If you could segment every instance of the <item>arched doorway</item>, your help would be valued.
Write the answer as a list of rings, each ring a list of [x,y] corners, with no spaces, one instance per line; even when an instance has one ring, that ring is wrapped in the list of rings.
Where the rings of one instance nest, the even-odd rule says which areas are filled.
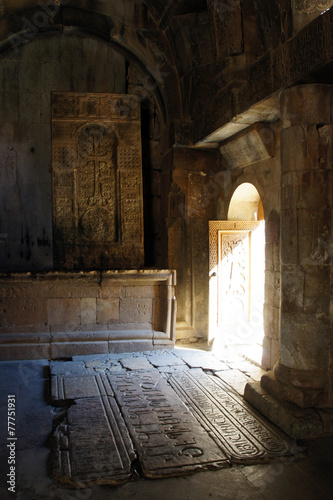
[[[227,221],[210,221],[210,340],[213,344],[213,349],[220,353],[224,351],[229,352],[233,350],[260,364],[262,355],[263,325],[264,279],[264,246],[265,242],[264,213],[259,193],[253,184],[243,182],[234,192],[229,205]]]

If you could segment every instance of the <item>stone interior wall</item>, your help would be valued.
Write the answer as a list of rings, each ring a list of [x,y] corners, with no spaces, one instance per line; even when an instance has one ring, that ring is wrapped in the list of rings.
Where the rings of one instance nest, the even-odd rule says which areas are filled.
[[[87,353],[105,353],[126,350],[147,350],[163,346],[173,345],[174,339],[175,303],[174,296],[175,274],[168,271],[149,270],[138,272],[131,271],[64,273],[51,272],[33,275],[33,280],[30,273],[20,273],[1,275],[0,294],[1,298],[0,315],[0,359],[58,358]]]
[[[277,0],[192,0],[146,0],[102,2],[91,0],[60,0],[54,14],[46,14],[38,1],[4,0],[1,4],[0,33],[1,67],[0,118],[0,266],[6,270],[48,270],[53,268],[52,254],[50,100],[50,91],[118,92],[138,95],[141,103],[145,234],[145,266],[176,268],[179,275],[177,290],[178,302],[178,336],[206,338],[208,325],[208,219],[227,218],[228,204],[234,190],[241,182],[253,182],[262,197],[266,223],[266,242],[265,367],[272,366],[277,357],[279,313],[280,165],[278,143],[274,154],[266,150],[266,157],[225,166],[219,146],[238,133],[257,122],[276,123],[280,111],[279,95],[282,90],[301,82],[332,82],[333,47],[332,43],[333,9],[305,24],[297,25],[297,11],[303,16],[303,5],[321,10],[332,2]]]
[[[219,162],[217,151],[198,151],[188,148],[179,148],[173,149],[172,166],[172,183],[168,199],[168,243],[169,267],[177,271],[177,285],[176,289],[177,301],[177,338],[207,338],[208,328],[209,295],[208,290],[209,256],[208,221],[214,218],[214,205],[217,196],[221,189],[221,184],[217,183],[215,178],[218,170]]]

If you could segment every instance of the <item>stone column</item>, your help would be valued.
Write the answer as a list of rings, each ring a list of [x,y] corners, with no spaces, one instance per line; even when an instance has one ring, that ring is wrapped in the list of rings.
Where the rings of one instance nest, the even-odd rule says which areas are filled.
[[[330,386],[330,373],[332,337],[330,312],[331,266],[330,259],[332,251],[330,240],[332,217],[332,148],[333,86],[327,85],[312,84],[293,87],[283,92],[281,98],[281,109],[283,124],[283,130],[281,136],[281,294],[280,361],[274,366],[274,372],[263,377],[260,385],[278,397],[295,403],[302,407],[324,407],[333,406],[332,393]]]

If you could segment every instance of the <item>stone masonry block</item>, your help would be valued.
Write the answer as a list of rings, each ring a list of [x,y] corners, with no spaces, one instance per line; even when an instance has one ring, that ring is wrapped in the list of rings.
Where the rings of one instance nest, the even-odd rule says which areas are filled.
[[[280,303],[280,273],[278,272],[265,270],[265,299],[266,303],[274,307],[279,307]]]
[[[81,320],[81,324],[84,325],[95,325],[96,323],[96,316],[97,312],[96,303],[96,299],[94,298],[82,298],[80,301]]]
[[[125,289],[125,294],[126,298],[147,298],[152,299],[155,297],[155,293],[154,286],[127,286]]]
[[[278,339],[279,335],[279,325],[280,311],[278,307],[274,307],[264,303],[264,327],[265,335],[270,338],[274,339]]]
[[[153,302],[151,299],[131,298],[125,298],[120,300],[120,323],[152,323]]]
[[[124,287],[121,285],[117,284],[113,284],[109,282],[106,282],[102,281],[101,286],[99,292],[99,297],[102,299],[115,298],[119,298],[123,297],[125,293],[124,291]]]
[[[330,290],[330,281],[329,270],[330,266],[322,266],[314,265],[312,266],[306,266],[305,271],[305,278],[304,295],[307,297],[314,297],[329,296]]]
[[[48,323],[52,325],[80,324],[80,300],[75,298],[68,298],[66,299],[48,299],[47,303],[48,317]]]
[[[329,349],[329,336],[330,326],[323,324],[321,318],[309,314],[297,313],[281,313],[281,335],[282,339],[281,346],[281,354],[286,366],[300,370],[324,370],[328,367]]]
[[[302,311],[303,307],[304,289],[304,270],[302,266],[292,265],[282,265],[281,272],[281,283],[282,295],[281,293],[282,302],[281,306],[283,311],[287,311],[291,312]]]
[[[31,325],[35,326],[47,324],[47,311],[46,300],[20,299],[6,299],[4,306],[4,313],[7,326],[27,326]]]
[[[326,85],[317,84],[313,85],[302,85],[293,87],[285,91],[282,95],[281,99],[282,119],[285,127],[296,124],[306,124],[331,123],[332,119],[331,109],[332,103],[332,97],[333,91],[331,86]]]
[[[288,210],[282,210],[281,217],[281,263],[290,264],[298,264],[298,224],[297,217],[296,213]]]
[[[97,324],[105,324],[114,323],[119,321],[119,299],[97,299]]]
[[[319,135],[319,144],[320,166],[321,168],[325,168],[329,170],[333,170],[333,125],[324,125],[318,129]]]

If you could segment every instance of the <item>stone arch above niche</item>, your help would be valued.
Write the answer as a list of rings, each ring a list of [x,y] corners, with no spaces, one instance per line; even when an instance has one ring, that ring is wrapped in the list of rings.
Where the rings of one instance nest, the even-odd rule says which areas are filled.
[[[91,94],[59,92],[52,94],[52,158],[53,192],[54,256],[55,267],[59,269],[96,269],[133,268],[142,267],[144,259],[143,246],[143,204],[141,147],[140,101],[136,96],[98,93]]]
[[[248,182],[244,182],[237,187],[234,192],[230,201],[228,212],[228,220],[237,221],[255,221],[264,219],[264,214],[263,207],[259,192],[254,185]]]

